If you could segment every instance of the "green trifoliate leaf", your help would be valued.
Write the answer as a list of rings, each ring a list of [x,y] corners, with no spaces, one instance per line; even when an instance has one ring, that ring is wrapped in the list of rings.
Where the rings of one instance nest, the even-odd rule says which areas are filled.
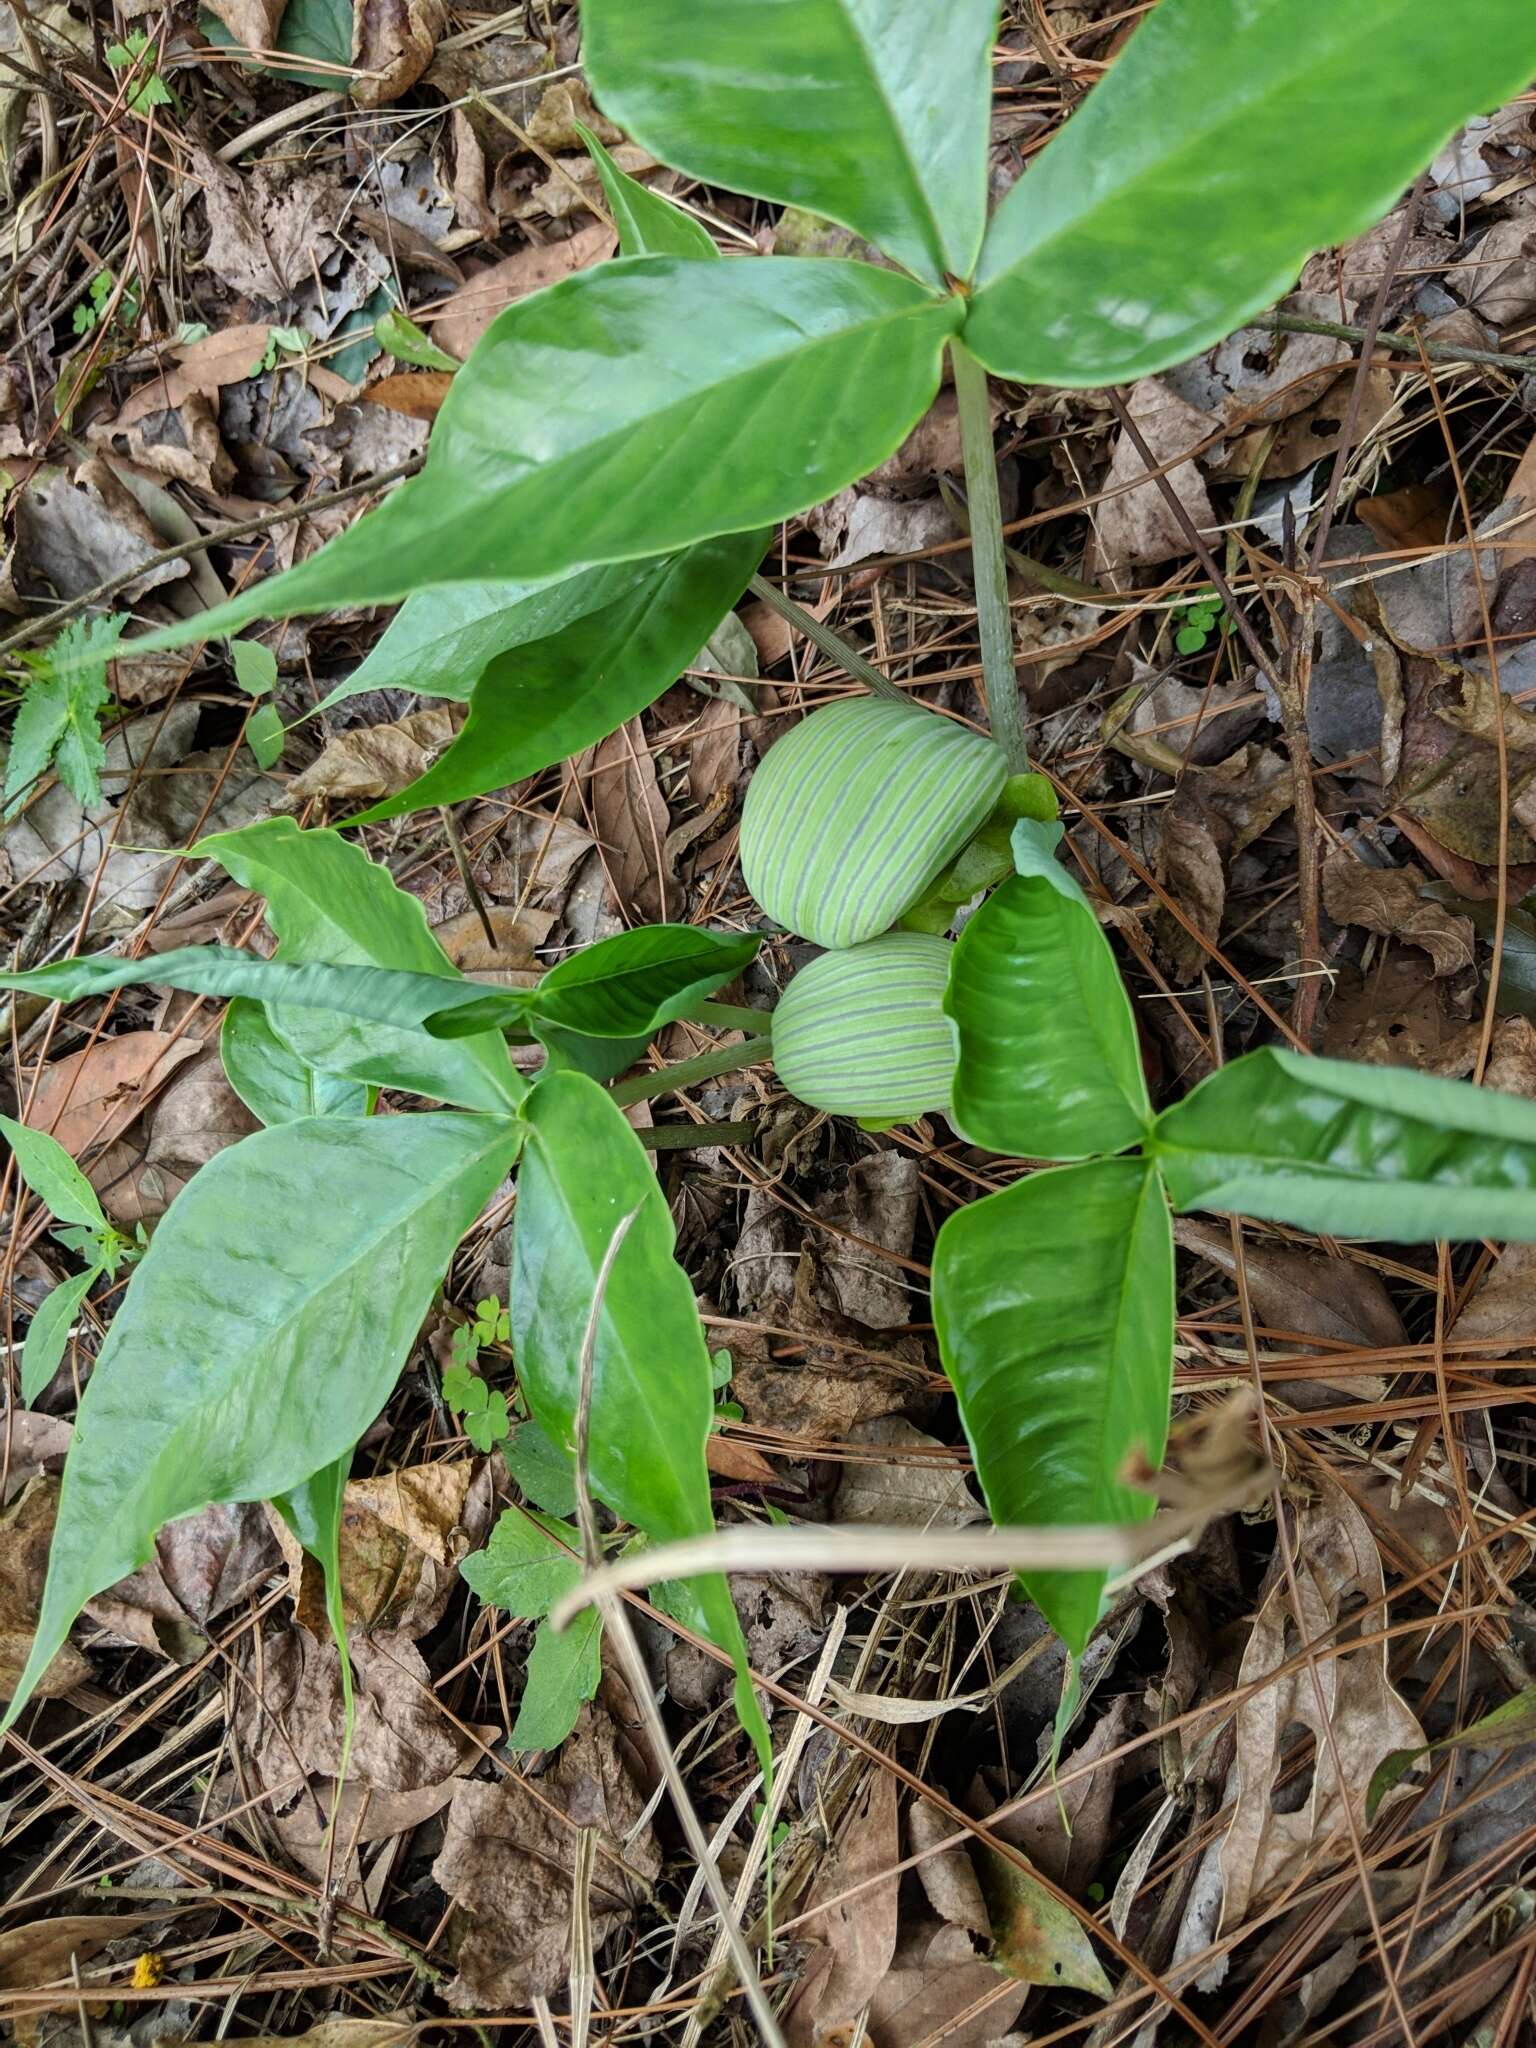
[[[99,1268],[93,1267],[69,1277],[53,1288],[36,1309],[23,1346],[21,1366],[21,1390],[23,1402],[32,1405],[51,1382],[63,1358],[74,1319],[99,1274]]]
[[[1126,1486],[1119,1475],[1133,1452],[1159,1465],[1166,1443],[1171,1385],[1174,1301],[1172,1240],[1167,1205],[1154,1170],[1138,1159],[1090,1162],[1041,1172],[953,1213],[938,1232],[933,1261],[933,1310],[944,1366],[953,1384],[989,1511],[995,1523],[1072,1525],[1134,1521],[1153,1513],[1152,1495]],[[1074,1654],[1081,1652],[1097,1618],[1105,1573],[1073,1570],[1025,1575],[1025,1587]]]
[[[773,1014],[773,1060],[780,1080],[792,1094],[815,1107],[877,1125],[895,1124],[948,1108],[956,1058],[955,1028],[943,1009],[953,947],[943,938],[913,933],[890,933],[852,948],[825,953],[795,974]]]
[[[430,933],[420,902],[397,886],[388,871],[333,831],[301,831],[290,818],[273,818],[198,842],[198,854],[217,860],[236,881],[266,897],[268,921],[279,937],[278,964],[365,965],[439,978],[446,984],[445,1009],[476,994]],[[272,1012],[272,1026],[303,1062],[322,1071],[473,1108],[498,1109],[514,1105],[524,1091],[502,1040],[493,1033],[439,1043],[422,1032],[362,1021],[357,1017],[286,1005]]]
[[[17,1169],[26,1184],[60,1222],[105,1232],[109,1227],[94,1188],[66,1149],[51,1135],[0,1114],[0,1128],[15,1157]]]
[[[386,1400],[456,1245],[517,1156],[522,1127],[510,1117],[433,1114],[383,1119],[315,1119],[260,1132],[223,1151],[198,1173],[161,1223],[110,1327],[82,1401],[65,1471],[34,1647],[4,1725],[13,1720],[87,1600],[149,1559],[157,1529],[212,1502],[255,1501],[284,1494],[351,1449]]]
[[[1231,1211],[1337,1235],[1413,1242],[1490,1237],[1536,1242],[1536,1106],[1523,1098],[1398,1068],[1357,1064],[1268,1048],[1231,1061],[1158,1119],[1150,1142],[1176,1208]]]
[[[146,651],[234,630],[251,619],[396,600],[431,584],[549,577],[581,563],[632,560],[780,521],[867,473],[898,446],[937,393],[942,349],[963,318],[958,297],[936,297],[902,276],[857,262],[758,258],[712,264],[649,256],[601,264],[508,307],[494,322],[454,381],[435,423],[426,468],[306,562],[205,614],[137,641]]]
[[[620,256],[663,255],[695,260],[718,260],[720,254],[707,230],[691,216],[623,171],[598,138],[579,121],[575,126],[597,170],[609,212],[619,236]]]
[[[1053,857],[1033,864],[1042,828],[1036,825],[1022,834],[1031,871],[1004,882],[971,916],[954,949],[945,1007],[957,1030],[959,1053],[952,1094],[952,1120],[968,1139],[995,1151],[1047,1159],[1076,1159],[1118,1151],[1142,1139],[1151,1117],[1132,1012],[1113,955],[1087,899]]]
[[[842,700],[814,712],[770,748],[749,784],[741,825],[741,859],[745,883],[769,916],[787,929],[826,947],[850,947],[890,929],[987,819],[1007,777],[1006,758],[993,741],[925,711],[866,696]]]
[[[998,18],[990,0],[791,0],[713,0],[704,8],[685,0],[585,0],[584,57],[597,99],[608,114],[661,159],[702,180],[780,203],[801,206],[844,224],[929,280],[969,276],[980,244],[984,216],[991,49]]]
[[[229,1001],[220,1031],[220,1053],[227,1078],[248,1109],[266,1126],[314,1116],[335,1115],[360,1116],[368,1112],[369,1085],[322,1072],[306,1065],[274,1031],[262,1002],[243,996]]]
[[[1498,106],[1536,74],[1536,13],[1526,0],[1485,0],[1475,9],[1397,0],[1159,0],[1101,81],[1008,194],[987,231],[965,343],[992,372],[1024,381],[1091,387],[1123,382],[1192,357],[1286,292],[1312,250],[1352,239],[1381,217],[1465,118]]]
[[[655,700],[693,659],[702,638],[741,594],[768,544],[769,533],[763,530],[706,540],[670,556],[594,568],[525,600],[498,628],[506,634],[517,620],[526,632],[536,614],[556,615],[556,598],[583,606],[581,613],[538,638],[526,638],[490,659],[469,694],[470,711],[462,729],[438,760],[408,788],[362,812],[354,822],[372,822],[435,804],[454,803],[514,784],[602,739]],[[481,620],[474,631],[482,646],[495,630],[493,621]],[[452,591],[430,593],[432,603],[452,599]]]
[[[676,1232],[650,1162],[620,1110],[596,1083],[577,1073],[559,1073],[540,1080],[527,1097],[528,1144],[520,1174],[511,1289],[512,1336],[522,1387],[536,1418],[551,1436],[569,1445],[575,1439],[583,1343],[603,1266],[620,1225],[633,1216],[607,1277],[593,1348],[589,1444],[590,1483],[596,1496],[655,1543],[706,1534],[714,1528],[705,1451],[713,1410],[710,1364],[691,1284],[674,1258]],[[729,1654],[737,1668],[737,1711],[766,1761],[767,1734],[750,1685],[744,1640],[726,1581],[711,1575],[691,1582],[680,1594],[688,1621]]]

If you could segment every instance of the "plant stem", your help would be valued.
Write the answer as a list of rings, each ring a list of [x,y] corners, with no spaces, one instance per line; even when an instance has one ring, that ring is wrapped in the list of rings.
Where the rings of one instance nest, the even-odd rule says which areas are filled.
[[[1269,313],[1255,317],[1246,324],[1265,331],[1319,335],[1362,344],[1373,341],[1374,346],[1417,357],[1420,351],[1432,361],[1502,368],[1524,376],[1536,371],[1536,354],[1518,354],[1437,343],[1412,334],[1378,330],[1373,338],[1364,327],[1288,314]]]
[[[951,356],[963,448],[985,703],[992,734],[1006,754],[1011,774],[1028,770],[1028,755],[1020,718],[1005,554],[986,372],[960,341],[951,341]]]
[[[910,706],[913,700],[837,634],[765,578],[755,574],[748,585],[751,591],[794,626],[831,658],[868,686],[874,693]]]
[[[772,1047],[771,1037],[757,1036],[619,1083],[610,1089],[611,1099],[621,1107],[640,1101],[652,1099],[751,1065],[770,1056]]]
[[[740,1029],[752,1034],[771,1032],[771,1012],[754,1006],[725,1004],[707,1000],[697,1003],[689,1014],[692,1019],[722,1029]]]
[[[659,1151],[682,1150],[721,1146],[742,1146],[755,1136],[757,1125],[748,1119],[728,1122],[699,1124],[686,1123],[657,1126],[636,1132],[644,1149]]]

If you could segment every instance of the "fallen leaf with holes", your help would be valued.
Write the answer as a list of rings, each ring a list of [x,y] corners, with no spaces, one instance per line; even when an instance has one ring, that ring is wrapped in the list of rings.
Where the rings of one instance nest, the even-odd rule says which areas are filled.
[[[152,1561],[92,1600],[86,1611],[112,1637],[185,1665],[206,1652],[208,1629],[217,1618],[248,1601],[280,1568],[281,1556],[258,1503],[216,1504],[165,1526],[156,1537]]]
[[[72,1156],[102,1151],[132,1123],[180,1068],[201,1057],[204,1048],[198,1038],[155,1031],[137,1031],[102,1039],[43,1068],[26,1111],[26,1121],[35,1128],[51,1132]]]
[[[379,1477],[350,1481],[344,1490],[339,1543],[343,1609],[349,1625],[371,1631],[386,1628],[415,1640],[437,1625],[458,1582],[458,1562],[484,1540],[491,1520],[494,1480],[488,1461],[458,1460],[403,1468]],[[301,1549],[280,1517],[272,1516],[272,1526],[287,1564],[298,1620],[323,1642],[329,1637],[322,1575],[314,1560]]]
[[[203,150],[192,148],[192,168],[200,184],[211,233],[202,262],[234,292],[267,303],[279,303],[313,275],[312,265],[326,263],[337,247],[336,232],[345,214],[346,197],[339,184],[321,172],[294,173],[284,164],[263,161],[238,173]],[[261,355],[251,357],[246,376]]]
[[[535,1784],[519,1779],[461,1782],[455,1792],[442,1848],[433,1867],[433,1877],[457,1908],[450,1941],[459,1972],[443,1992],[454,2011],[525,2009],[533,1997],[558,1991],[569,1977],[572,1872],[579,1829],[598,1831],[590,1893],[591,1936],[596,1948],[623,1926],[661,1871],[661,1855],[649,1822],[636,1834],[646,1800],[631,1757],[610,1714],[599,1704],[584,1708],[554,1767]]]
[[[1322,877],[1323,902],[1328,915],[1340,924],[1350,924],[1419,947],[1429,955],[1437,977],[1455,974],[1474,963],[1474,932],[1470,919],[1421,894],[1427,878],[1412,863],[1390,869],[1369,866],[1340,848],[1324,862]]]
[[[413,86],[433,60],[438,41],[447,26],[446,0],[355,0],[352,57],[353,68],[361,74],[352,81],[352,96],[361,107],[374,108],[390,104]]]
[[[976,1954],[970,1934],[962,1927],[924,1919],[903,1925],[892,1965],[877,1987],[870,2005],[867,2039],[883,2048],[913,2048],[925,2041],[941,2040],[946,2048],[984,2048],[1008,2035],[1028,1995],[1028,1984],[1002,1976],[993,1962]]]
[[[917,1528],[956,1527],[985,1518],[984,1510],[969,1491],[960,1461],[935,1438],[923,1433],[899,1416],[889,1416],[853,1426],[847,1433],[848,1444],[868,1453],[867,1459],[848,1462],[835,1497],[833,1520],[847,1524],[905,1525]]]
[[[59,1480],[51,1475],[37,1472],[10,1506],[0,1511],[0,1697],[11,1698],[31,1650],[57,1507]],[[68,1643],[49,1664],[38,1686],[39,1697],[61,1697],[90,1676],[90,1664]],[[0,1986],[5,1983],[4,1936],[0,1936]]]
[[[66,1916],[33,1921],[0,1932],[0,1990],[20,1990],[40,1986],[59,1979],[69,1982],[71,1957],[84,1964],[113,1943],[130,1935],[157,1916],[147,1913]],[[73,2011],[77,2001],[71,1991],[66,2002]]]
[[[607,259],[617,246],[617,234],[606,222],[585,227],[564,241],[530,246],[472,276],[443,302],[436,314],[425,318],[434,341],[450,354],[465,359],[488,326],[506,306],[569,275]]]
[[[1096,512],[1098,565],[1113,573],[1134,565],[1162,562],[1189,552],[1186,530],[1162,494],[1165,481],[1195,529],[1204,532],[1216,523],[1204,480],[1193,460],[1179,459],[1220,431],[1217,419],[1190,403],[1160,378],[1144,378],[1131,389],[1126,407],[1159,468],[1166,466],[1164,479],[1149,479],[1146,462],[1126,432],[1119,433]]]
[[[868,1771],[822,1863],[804,1906],[819,1946],[808,1955],[806,1983],[786,2016],[788,2048],[813,2048],[825,2041],[830,2030],[854,2024],[888,1970],[897,1943],[899,1878],[898,1784],[892,1772],[877,1766]]]
[[[1461,1078],[1472,1071],[1481,1037],[1481,1022],[1467,999],[1451,994],[1422,955],[1393,949],[1363,974],[1352,966],[1339,971],[1326,1015],[1323,1049],[1329,1056],[1383,1065],[1404,1066],[1445,1078]]]
[[[1080,1990],[1107,2000],[1113,1991],[1081,1922],[1033,1873],[983,1844],[978,1853],[981,1880],[993,1929],[995,1962],[1003,1971],[1024,1983]]]
[[[1369,1525],[1342,1488],[1319,1473],[1321,1496],[1299,1514],[1292,1542],[1298,1603],[1294,1615],[1288,1575],[1276,1566],[1237,1676],[1239,1691],[1257,1688],[1236,1710],[1236,1805],[1219,1853],[1224,1889],[1221,1926],[1232,1932],[1300,1876],[1348,1855],[1346,1812],[1363,1835],[1366,1793],[1378,1764],[1392,1751],[1417,1748],[1424,1740],[1419,1724],[1387,1679],[1387,1644],[1378,1640],[1274,1677],[1307,1641],[1337,1644],[1339,1631],[1358,1613],[1365,1628],[1380,1629],[1384,1611],[1381,1558]],[[1302,1739],[1311,1735],[1310,1784],[1302,1751]]]
[[[453,740],[463,719],[462,708],[444,704],[412,712],[396,722],[348,731],[329,741],[317,759],[289,784],[289,797],[295,804],[323,796],[352,803],[393,795],[418,778]]]

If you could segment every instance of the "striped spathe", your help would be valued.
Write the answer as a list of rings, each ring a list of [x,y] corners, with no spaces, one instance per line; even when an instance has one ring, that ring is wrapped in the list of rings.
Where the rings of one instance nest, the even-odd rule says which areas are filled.
[[[746,885],[767,914],[784,928],[829,948],[851,947],[889,930],[971,838],[993,809],[1007,775],[1005,756],[993,741],[927,711],[867,696],[843,700],[815,711],[770,749],[749,784],[741,823],[741,862]]]
[[[947,939],[914,933],[888,933],[846,950],[828,951],[796,973],[773,1014],[773,1058],[780,1081],[790,1092],[813,1107],[878,1123],[903,1122],[930,1111],[947,1111],[957,1056],[956,1028],[942,1009],[953,945]]]

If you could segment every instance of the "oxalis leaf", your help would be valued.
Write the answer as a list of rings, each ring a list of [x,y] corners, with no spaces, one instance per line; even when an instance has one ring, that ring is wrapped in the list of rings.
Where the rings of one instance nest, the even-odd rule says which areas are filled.
[[[1137,1158],[1098,1161],[1043,1171],[951,1214],[938,1233],[933,1256],[933,1310],[943,1363],[953,1385],[989,1512],[996,1523],[1075,1524],[1136,1521],[1153,1513],[1152,1495],[1124,1485],[1119,1475],[1133,1451],[1158,1465],[1166,1443],[1171,1387],[1174,1301],[1172,1236],[1167,1206],[1154,1169]],[[1026,1589],[1074,1654],[1081,1652],[1097,1619],[1106,1573],[1065,1571],[1025,1575]]]
[[[704,8],[689,0],[585,0],[583,57],[603,109],[648,149],[693,177],[768,200],[800,206],[847,226],[929,280],[969,276],[980,243],[985,202],[991,47],[998,23],[994,0],[795,0],[713,0]]]
[[[1133,1018],[1112,952],[1087,898],[1052,852],[1062,828],[1025,821],[1015,831],[1016,857],[1025,871],[1002,884],[969,919],[953,951],[944,1009],[955,1022],[960,1052],[952,1092],[952,1120],[969,1140],[999,1152],[1068,1160],[1121,1150],[1143,1138],[1151,1116]]]
[[[1397,1068],[1356,1064],[1266,1048],[1225,1065],[1157,1120],[1150,1142],[1176,1208],[1225,1210],[1333,1234],[1414,1242],[1486,1236],[1536,1242],[1536,1105],[1518,1097]]]
[[[1010,191],[987,230],[965,345],[993,372],[1020,380],[1089,387],[1121,382],[1190,358],[1284,293],[1313,249],[1352,239],[1379,218],[1465,118],[1497,106],[1536,74],[1536,16],[1527,0],[1485,0],[1477,9],[1395,0],[1159,0],[1108,73]]]
[[[444,1010],[478,995],[452,963],[429,931],[421,903],[397,886],[388,871],[333,831],[301,831],[290,818],[273,818],[198,842],[197,853],[217,860],[236,881],[266,897],[268,921],[279,937],[278,963],[372,966],[439,978],[446,984]],[[362,1021],[356,1016],[283,1006],[270,1013],[275,1030],[305,1064],[326,1072],[471,1108],[506,1109],[520,1100],[524,1088],[498,1035],[490,1033],[438,1044],[419,1030]]]
[[[159,1527],[210,1504],[283,1496],[348,1451],[380,1410],[415,1337],[455,1245],[513,1163],[523,1130],[514,1118],[435,1114],[383,1119],[314,1119],[258,1133],[214,1157],[173,1204],[123,1298],[84,1395],[64,1474],[45,1590],[31,1654],[4,1724],[10,1726],[87,1600],[148,1560]]]
[[[635,1213],[607,1280],[593,1351],[589,1467],[592,1489],[612,1510],[656,1543],[705,1534],[714,1528],[705,1451],[713,1410],[711,1368],[692,1288],[674,1257],[674,1226],[650,1162],[621,1112],[601,1087],[583,1075],[566,1072],[542,1078],[527,1097],[528,1145],[520,1171],[509,1312],[521,1383],[535,1418],[556,1442],[573,1445],[580,1390],[581,1352],[604,1258],[621,1223]],[[726,1581],[711,1575],[676,1589],[675,1612],[730,1655],[737,1669],[736,1708],[767,1769],[768,1733],[750,1685],[745,1645]]]
[[[422,777],[350,822],[367,824],[433,804],[449,804],[509,786],[607,736],[670,686],[744,590],[771,537],[764,529],[704,541],[670,556],[586,570],[539,596],[547,601],[558,590],[580,595],[584,611],[544,637],[523,641],[490,659],[471,691],[468,718],[453,742]],[[524,619],[540,600],[530,599],[518,612]]]
[[[580,563],[619,561],[673,551],[714,535],[772,525],[866,474],[896,448],[937,393],[943,344],[963,318],[958,297],[935,297],[907,278],[857,262],[764,257],[717,264],[651,256],[614,261],[571,277],[504,310],[454,380],[435,424],[425,469],[305,563],[204,614],[131,643],[143,651],[231,632],[252,619],[400,599],[427,584],[545,577]]]

